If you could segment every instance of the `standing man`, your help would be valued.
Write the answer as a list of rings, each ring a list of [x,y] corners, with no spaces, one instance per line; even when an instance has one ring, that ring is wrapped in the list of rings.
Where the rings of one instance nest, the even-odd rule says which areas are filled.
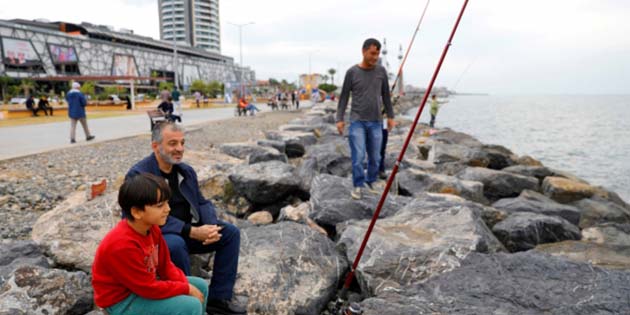
[[[213,204],[205,198],[200,191],[196,173],[192,167],[182,162],[184,150],[185,137],[183,126],[170,122],[166,122],[157,125],[153,130],[151,146],[153,153],[132,167],[126,175],[127,179],[141,173],[150,173],[165,178],[173,194],[168,202],[171,210],[166,222],[161,228],[162,233],[170,252],[173,263],[182,270],[187,276],[191,275],[189,254],[215,252],[212,278],[210,284],[206,311],[210,314],[238,315],[246,313],[246,309],[232,302],[233,292],[237,271],[240,243],[240,232],[238,228],[228,223],[218,220]]]
[[[361,63],[350,68],[346,73],[338,105],[336,121],[338,132],[343,135],[345,124],[344,116],[351,93],[352,99],[350,118],[350,125],[348,133],[352,162],[353,184],[354,188],[350,195],[354,199],[362,199],[362,189],[366,188],[373,192],[372,184],[377,178],[382,138],[382,129],[381,112],[383,105],[387,114],[387,126],[390,131],[395,126],[393,109],[390,96],[388,79],[385,68],[377,64],[381,47],[379,40],[369,38],[363,44],[362,49],[363,59]],[[367,178],[366,179],[363,163],[367,152],[368,162]]]
[[[66,100],[68,103],[68,114],[71,120],[70,143],[76,143],[75,137],[76,131],[76,126],[78,121],[80,122],[83,128],[87,142],[92,140],[96,137],[90,134],[87,123],[86,117],[85,106],[87,105],[87,101],[84,95],[80,90],[80,84],[77,82],[72,82],[72,89],[68,92],[66,96]]]
[[[181,117],[182,115],[181,104],[180,100],[181,94],[176,86],[174,88],[171,94],[172,99],[174,107],[174,112]]]
[[[200,108],[201,94],[199,91],[196,91],[194,94],[195,99],[197,108]]]

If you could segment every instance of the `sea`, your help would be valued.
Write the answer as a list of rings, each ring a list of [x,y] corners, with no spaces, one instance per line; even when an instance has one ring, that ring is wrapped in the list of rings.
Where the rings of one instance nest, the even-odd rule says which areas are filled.
[[[601,186],[618,193],[626,202],[630,202],[630,95],[538,95],[534,96],[480,95],[453,95],[447,98],[448,102],[441,107],[436,120],[436,128],[447,127],[473,136],[485,144],[497,144],[502,145],[519,155],[528,155],[542,162],[545,166],[572,173],[594,185]],[[430,119],[429,105],[427,103],[419,121],[427,123]],[[418,107],[408,112],[407,117],[413,119]]]

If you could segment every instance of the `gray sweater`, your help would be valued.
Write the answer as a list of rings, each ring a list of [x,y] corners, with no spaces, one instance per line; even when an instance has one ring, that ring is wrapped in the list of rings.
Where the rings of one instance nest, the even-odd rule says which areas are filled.
[[[344,121],[344,117],[350,95],[352,93],[352,98],[350,118],[351,121],[380,121],[383,105],[389,118],[394,118],[394,114],[390,96],[389,85],[387,75],[385,68],[379,65],[372,69],[362,69],[357,65],[353,65],[346,73],[338,105],[336,121]]]

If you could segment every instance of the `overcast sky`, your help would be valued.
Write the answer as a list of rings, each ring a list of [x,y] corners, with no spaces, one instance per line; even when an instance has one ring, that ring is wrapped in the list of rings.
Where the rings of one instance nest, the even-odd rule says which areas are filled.
[[[495,94],[630,94],[630,0],[471,0],[437,81],[437,85],[450,87],[462,92],[485,92]],[[238,29],[226,22],[239,23],[256,22],[243,29],[243,63],[254,68],[258,79],[274,78],[295,81],[299,74],[309,72],[309,58],[312,71],[324,73],[330,68],[337,68],[336,82],[339,86],[346,70],[361,59],[361,44],[367,37],[387,38],[388,60],[393,72],[397,72],[399,44],[406,48],[427,0],[323,0],[308,2],[289,0],[220,0],[222,53],[239,60]],[[157,0],[110,0],[106,1],[70,0],[0,0],[0,19],[22,18],[26,19],[45,18],[52,21],[87,22],[131,29],[139,34],[159,38]],[[464,0],[432,0],[404,70],[406,84],[426,87],[462,4]]]

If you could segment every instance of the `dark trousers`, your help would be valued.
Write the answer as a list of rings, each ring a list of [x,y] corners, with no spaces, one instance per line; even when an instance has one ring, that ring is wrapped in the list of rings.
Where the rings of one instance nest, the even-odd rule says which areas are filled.
[[[430,124],[429,124],[432,129],[434,126],[436,115],[431,114],[431,117]]]
[[[189,277],[191,273],[190,268],[190,259],[189,254],[197,254],[214,252],[214,262],[211,283],[209,287],[209,299],[217,299],[228,300],[232,298],[233,290],[237,273],[238,262],[240,246],[240,232],[237,227],[226,222],[220,233],[222,236],[218,242],[208,245],[204,245],[200,242],[178,234],[164,234],[163,236],[168,246],[173,263],[183,271]]]
[[[381,159],[379,165],[379,172],[385,172],[385,162],[386,156],[385,156],[388,139],[388,129],[383,129],[382,132],[382,142],[380,154],[381,155]]]

